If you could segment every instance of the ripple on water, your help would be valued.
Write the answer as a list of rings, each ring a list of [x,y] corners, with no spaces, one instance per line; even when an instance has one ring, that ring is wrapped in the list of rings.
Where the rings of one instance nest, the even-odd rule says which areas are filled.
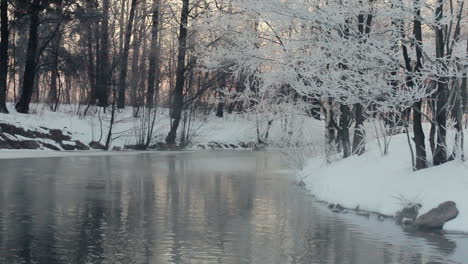
[[[261,264],[280,263],[348,263],[352,264],[381,263],[462,263],[468,258],[467,235],[439,235],[404,231],[390,221],[378,221],[372,217],[366,218],[353,214],[335,214],[319,203],[314,202],[309,194],[295,187],[291,171],[282,166],[278,155],[252,152],[195,152],[190,153],[47,159],[30,159],[26,165],[21,161],[0,161],[3,172],[0,178],[0,263],[205,263],[224,263],[229,264],[246,263]]]

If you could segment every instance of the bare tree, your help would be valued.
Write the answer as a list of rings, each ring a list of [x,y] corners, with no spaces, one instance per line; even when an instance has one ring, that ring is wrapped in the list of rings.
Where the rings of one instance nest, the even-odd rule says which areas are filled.
[[[127,73],[128,60],[130,45],[130,40],[132,33],[133,24],[137,2],[136,0],[132,0],[131,4],[129,17],[125,33],[125,37],[123,49],[122,54],[120,69],[120,73],[118,87],[118,97],[117,108],[124,108],[125,104],[126,85]]]
[[[42,6],[43,4],[41,0],[33,0],[28,7],[28,13],[30,17],[28,43],[26,55],[26,59],[24,71],[23,76],[23,83],[20,100],[16,103],[15,108],[19,113],[28,113],[35,83],[37,61],[38,51],[38,29],[40,21],[39,18],[39,14],[43,7]]]
[[[112,74],[109,59],[109,0],[102,0],[103,6],[103,11],[101,20],[100,37],[99,63],[99,69],[98,73],[96,89],[96,93],[97,105],[101,107],[108,107],[108,94],[111,77]]]
[[[150,53],[148,75],[148,84],[146,97],[146,101],[147,107],[151,108],[153,105],[154,100],[155,102],[154,94],[158,95],[159,89],[159,73],[158,75],[160,61],[159,54],[158,40],[159,30],[159,18],[160,0],[153,0],[153,13],[151,35],[151,40]]]
[[[184,92],[185,72],[186,68],[185,66],[187,43],[187,31],[189,12],[189,0],[182,0],[182,5],[178,44],[177,68],[176,73],[176,83],[175,88],[173,92],[173,96],[171,108],[171,112],[172,122],[170,130],[166,139],[166,143],[170,145],[175,145],[176,141],[176,135],[179,124],[181,119],[182,111],[184,103]]]

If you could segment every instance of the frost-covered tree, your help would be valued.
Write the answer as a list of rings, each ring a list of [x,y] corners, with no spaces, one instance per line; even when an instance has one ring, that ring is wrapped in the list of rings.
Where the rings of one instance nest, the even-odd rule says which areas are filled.
[[[429,21],[421,13],[422,3],[396,0],[391,2],[354,0],[350,1],[256,0],[231,0],[231,12],[206,19],[200,27],[212,36],[212,42],[207,49],[201,51],[209,68],[216,69],[230,61],[230,72],[235,76],[254,76],[257,81],[256,93],[271,97],[260,97],[269,100],[280,95],[285,86],[291,89],[301,98],[308,98],[320,103],[324,113],[327,130],[326,135],[328,144],[340,143],[346,157],[351,153],[362,154],[365,148],[364,119],[376,113],[399,114],[406,109],[413,109],[415,121],[415,139],[417,147],[416,156],[425,163],[425,148],[418,143],[424,136],[421,125],[422,103],[437,92],[430,86],[440,75],[458,77],[456,67],[441,67],[440,59],[423,49],[422,30],[423,23],[434,26],[438,20]],[[349,129],[354,121],[354,141],[351,149]],[[251,85],[250,78],[246,78],[245,83]],[[247,94],[252,97],[252,90],[247,89]],[[414,32],[408,34],[410,27]]]

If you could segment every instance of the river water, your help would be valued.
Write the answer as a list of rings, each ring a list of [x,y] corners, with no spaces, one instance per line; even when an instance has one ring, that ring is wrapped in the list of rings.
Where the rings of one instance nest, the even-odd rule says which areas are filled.
[[[351,264],[406,263],[468,263],[468,237],[460,234],[432,234],[405,232],[390,220],[380,221],[374,216],[367,218],[350,213],[344,214],[333,213],[324,205],[313,200],[312,196],[294,184],[294,176],[286,168],[277,154],[258,152],[181,152],[131,155],[0,160],[0,264],[31,263],[53,264],[58,263],[204,263],[256,263],[260,264],[313,263],[347,263]]]

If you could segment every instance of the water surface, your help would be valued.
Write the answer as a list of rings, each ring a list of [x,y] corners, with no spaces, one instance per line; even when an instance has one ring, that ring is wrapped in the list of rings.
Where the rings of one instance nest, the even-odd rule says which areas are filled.
[[[374,217],[367,218],[351,214],[334,214],[323,205],[314,201],[309,194],[295,186],[294,177],[281,162],[279,155],[259,152],[190,152],[184,153],[163,153],[134,155],[0,160],[0,264],[33,263],[53,264],[58,263],[221,263],[231,264],[238,263],[278,264],[295,263],[347,263],[351,264],[404,263],[466,263],[468,259],[468,237],[461,235],[443,235],[404,232],[391,221],[379,221]]]

